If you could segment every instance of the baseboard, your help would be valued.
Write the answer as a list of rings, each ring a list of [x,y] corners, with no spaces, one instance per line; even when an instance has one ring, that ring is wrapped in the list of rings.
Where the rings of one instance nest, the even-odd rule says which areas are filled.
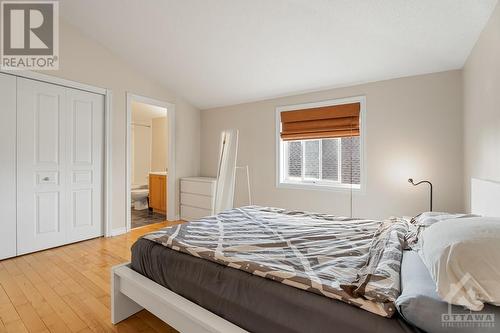
[[[112,237],[121,235],[126,233],[127,231],[126,227],[120,227],[122,228],[117,228],[110,231],[109,237]]]
[[[106,237],[113,237],[121,235],[127,233],[127,229],[126,227],[122,227],[120,228],[112,229]],[[179,221],[180,218],[179,215],[176,215],[174,218],[174,220],[168,220],[171,221]]]
[[[173,218],[169,218],[168,212],[166,217],[167,221],[178,221],[180,219],[180,215],[178,214],[174,215]]]

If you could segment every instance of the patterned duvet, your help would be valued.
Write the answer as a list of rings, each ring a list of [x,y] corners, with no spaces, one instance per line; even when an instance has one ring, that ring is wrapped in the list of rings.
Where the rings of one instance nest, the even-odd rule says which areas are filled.
[[[395,313],[394,302],[399,295],[399,278],[404,238],[408,228],[407,222],[401,219],[394,219],[379,221],[354,219],[273,208],[254,206],[249,206],[226,211],[214,216],[164,229],[146,235],[143,237],[172,249],[301,289],[341,301],[385,317],[390,317]]]

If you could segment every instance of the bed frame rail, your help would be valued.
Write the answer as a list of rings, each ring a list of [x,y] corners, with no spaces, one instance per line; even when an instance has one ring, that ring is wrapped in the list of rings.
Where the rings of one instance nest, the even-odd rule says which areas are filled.
[[[112,268],[112,275],[111,316],[113,325],[123,320],[144,309],[146,309],[165,322],[180,332],[193,333],[245,333],[247,331],[222,318],[177,294],[136,272],[130,268],[130,263],[125,263]]]

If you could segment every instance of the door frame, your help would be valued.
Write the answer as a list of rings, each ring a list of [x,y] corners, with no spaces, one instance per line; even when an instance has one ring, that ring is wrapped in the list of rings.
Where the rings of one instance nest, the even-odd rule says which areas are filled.
[[[111,161],[112,152],[111,137],[111,121],[112,99],[112,90],[82,83],[36,72],[25,70],[8,71],[0,70],[1,73],[9,75],[38,81],[84,91],[97,94],[104,96],[104,131],[103,136],[104,140],[103,145],[103,183],[102,210],[103,208],[102,235],[109,238],[113,233],[112,222],[111,195],[111,190],[112,186],[111,179],[111,172],[112,168]],[[16,187],[17,189],[17,180]]]
[[[133,101],[165,108],[167,109],[168,137],[168,141],[167,150],[168,162],[167,166],[168,170],[167,175],[167,214],[166,219],[169,221],[173,221],[177,220],[175,206],[175,170],[175,104],[158,100],[152,98],[139,95],[127,91],[126,96],[126,206],[126,232],[131,230],[131,151],[131,134],[132,112],[131,104]]]

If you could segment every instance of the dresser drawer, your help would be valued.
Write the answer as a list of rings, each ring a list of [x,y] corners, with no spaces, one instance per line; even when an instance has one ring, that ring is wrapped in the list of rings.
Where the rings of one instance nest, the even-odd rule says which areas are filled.
[[[213,215],[212,210],[182,205],[181,204],[180,210],[181,208],[181,219],[183,220],[190,221]]]
[[[210,182],[194,181],[186,179],[181,179],[181,184],[180,188],[182,193],[187,193],[203,195],[208,196],[213,196],[215,191],[215,180],[214,182]]]
[[[214,197],[196,194],[182,192],[180,200],[181,200],[181,205],[185,205],[195,207],[212,210],[212,209],[214,205]]]

